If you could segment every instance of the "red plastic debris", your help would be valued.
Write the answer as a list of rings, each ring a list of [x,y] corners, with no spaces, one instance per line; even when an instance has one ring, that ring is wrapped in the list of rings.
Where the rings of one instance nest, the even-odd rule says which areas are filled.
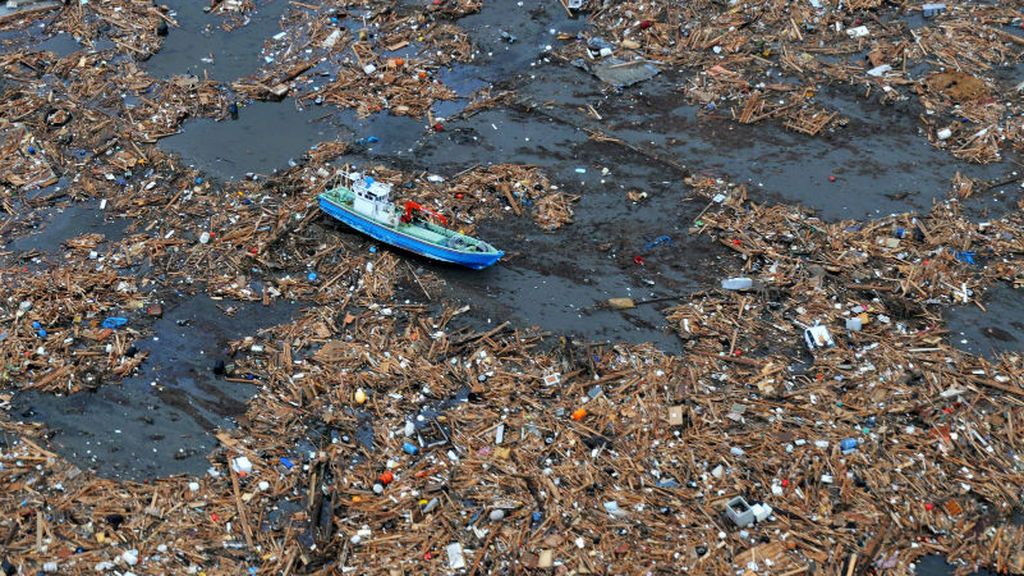
[[[443,132],[444,128],[443,124],[439,123],[437,123],[433,126],[433,130],[436,132]]]
[[[642,256],[638,255],[634,256],[633,260],[634,264],[641,266],[645,265],[645,260]]]
[[[250,247],[252,248],[249,248],[249,253],[253,255],[257,255],[259,251],[258,248],[254,247]]]
[[[379,480],[381,484],[386,485],[390,484],[394,479],[394,474],[390,471],[386,471],[380,475]]]
[[[461,200],[464,198],[464,194],[460,192],[455,194],[455,198],[459,200]]]
[[[733,238],[732,243],[735,246],[739,246],[741,245],[741,241],[738,239],[734,239]]]
[[[653,22],[649,20],[644,20],[640,22],[639,27],[641,30],[645,30],[649,28],[653,25]]]
[[[788,487],[789,483],[789,480],[787,479],[782,479],[781,484],[783,488]]]
[[[837,179],[835,175],[829,175],[828,178],[829,182],[835,182]]]
[[[932,503],[927,503],[926,502],[925,507],[927,511],[932,511],[934,507],[934,504]]]

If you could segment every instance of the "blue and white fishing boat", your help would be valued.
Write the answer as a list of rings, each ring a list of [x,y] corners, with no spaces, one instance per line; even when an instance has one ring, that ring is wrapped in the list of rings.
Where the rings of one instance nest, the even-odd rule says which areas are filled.
[[[483,241],[448,228],[446,218],[414,202],[407,202],[402,210],[391,200],[391,184],[375,181],[372,177],[355,174],[347,174],[344,182],[318,195],[319,206],[325,213],[359,231],[382,242],[432,259],[461,265],[474,269],[482,269],[492,265],[502,257],[504,253]]]

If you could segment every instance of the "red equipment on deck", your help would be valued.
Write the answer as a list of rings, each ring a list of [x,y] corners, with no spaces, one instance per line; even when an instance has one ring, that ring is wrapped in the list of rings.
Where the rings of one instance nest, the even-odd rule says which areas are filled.
[[[420,212],[428,215],[432,217],[444,226],[447,226],[447,220],[444,216],[413,201],[407,201],[405,204],[405,210],[404,214],[401,218],[401,222],[406,223],[410,223],[412,220],[415,212]]]

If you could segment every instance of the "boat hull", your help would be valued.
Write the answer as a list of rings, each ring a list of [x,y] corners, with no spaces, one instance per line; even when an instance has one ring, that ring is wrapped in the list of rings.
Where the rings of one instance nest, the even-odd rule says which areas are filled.
[[[434,260],[461,265],[473,269],[482,269],[493,265],[504,255],[502,251],[473,253],[455,250],[429,243],[363,217],[323,197],[318,198],[320,209],[332,217],[373,238],[382,242]]]

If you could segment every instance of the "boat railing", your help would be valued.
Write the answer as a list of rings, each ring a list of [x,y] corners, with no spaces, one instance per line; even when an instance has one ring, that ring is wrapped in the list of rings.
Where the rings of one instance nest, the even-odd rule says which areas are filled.
[[[357,172],[348,172],[341,170],[337,170],[327,181],[326,189],[330,191],[342,187],[351,190],[355,182],[360,181],[363,177],[363,175]]]

